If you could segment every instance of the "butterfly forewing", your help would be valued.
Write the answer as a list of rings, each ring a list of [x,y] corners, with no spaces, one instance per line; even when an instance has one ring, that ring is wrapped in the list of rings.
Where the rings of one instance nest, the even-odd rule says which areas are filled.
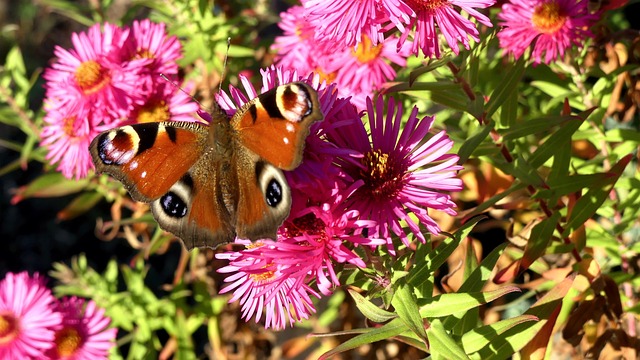
[[[232,120],[232,125],[236,130],[239,142],[245,147],[276,167],[286,170],[291,170],[298,166],[302,159],[302,153],[306,137],[309,133],[309,128],[314,121],[319,121],[323,117],[318,103],[317,94],[309,85],[302,83],[292,83],[275,88],[259,96],[248,103],[236,113]]]

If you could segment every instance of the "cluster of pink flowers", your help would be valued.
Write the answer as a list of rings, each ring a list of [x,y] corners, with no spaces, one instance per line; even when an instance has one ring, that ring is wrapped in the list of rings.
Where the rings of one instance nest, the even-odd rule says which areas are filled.
[[[518,58],[533,45],[531,52],[531,58],[535,64],[545,63],[549,64],[563,57],[566,51],[574,46],[579,49],[583,46],[586,39],[594,36],[589,29],[600,17],[599,13],[593,13],[588,10],[589,1],[563,0],[511,0],[503,5],[498,17],[503,28],[498,34],[500,45],[506,52]]]
[[[335,84],[327,85],[316,76],[299,77],[295,71],[284,71],[273,67],[262,71],[263,85],[260,92],[294,81],[306,81],[318,91],[324,120],[314,124],[306,141],[304,160],[300,167],[286,174],[292,193],[293,202],[290,216],[280,228],[277,241],[265,240],[252,243],[238,238],[237,243],[245,245],[245,250],[216,255],[230,262],[218,272],[229,274],[222,293],[234,291],[231,301],[240,300],[244,318],[260,320],[264,312],[265,326],[280,329],[293,322],[308,318],[315,310],[311,298],[331,294],[333,287],[340,285],[335,266],[367,267],[360,250],[374,250],[382,245],[388,253],[395,254],[395,237],[408,246],[410,234],[424,243],[424,231],[439,234],[440,228],[429,214],[429,209],[439,210],[455,216],[455,205],[447,191],[461,191],[462,183],[457,176],[459,156],[449,153],[454,144],[443,130],[430,137],[434,118],[429,116],[419,117],[417,108],[412,108],[405,120],[403,107],[392,99],[386,102],[379,98],[375,101],[367,100],[366,120],[350,101],[337,93]],[[246,96],[238,88],[232,88],[229,96],[225,93],[219,94],[218,101],[225,110],[232,112],[259,93],[246,79],[241,77]]]
[[[459,43],[469,50],[471,40],[479,42],[479,32],[474,23],[460,14],[459,9],[464,11],[479,22],[491,27],[490,19],[475,9],[486,8],[494,4],[496,0],[450,0],[426,1],[406,0],[402,1],[376,0],[353,1],[349,0],[326,1],[314,0],[303,0],[301,6],[294,6],[281,15],[280,26],[285,34],[276,38],[273,48],[276,52],[276,64],[284,68],[297,70],[301,74],[315,73],[320,75],[328,82],[338,84],[337,91],[344,97],[351,96],[354,104],[360,109],[366,108],[366,97],[381,89],[386,82],[394,80],[396,72],[391,63],[404,68],[410,54],[441,57],[440,33],[454,53],[459,54]]]
[[[93,166],[87,149],[91,140],[101,131],[121,125],[140,122],[173,120],[194,121],[198,106],[189,96],[162,77],[161,74],[172,81],[177,81],[178,67],[176,62],[181,56],[181,45],[176,37],[167,35],[164,24],[157,24],[147,20],[133,22],[132,27],[120,27],[109,24],[97,24],[82,33],[72,35],[73,48],[69,50],[56,46],[55,53],[57,59],[44,73],[46,94],[45,105],[45,125],[41,133],[42,145],[48,149],[47,160],[57,165],[58,170],[67,177],[84,178]]]
[[[109,328],[111,320],[104,315],[104,310],[97,307],[94,302],[74,297],[57,299],[52,294],[50,289],[46,286],[44,278],[36,274],[32,276],[25,272],[15,274],[9,272],[4,279],[0,281],[0,359],[41,359],[45,360],[72,359],[98,360],[106,358],[111,348],[115,346],[116,328]]]

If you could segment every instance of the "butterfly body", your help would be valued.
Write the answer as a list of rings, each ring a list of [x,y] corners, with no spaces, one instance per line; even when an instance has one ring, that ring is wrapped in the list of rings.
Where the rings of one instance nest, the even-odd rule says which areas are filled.
[[[275,88],[261,95],[244,105],[231,119],[219,109],[213,112],[210,126],[197,123],[177,122],[145,123],[126,126],[101,133],[91,142],[90,149],[97,172],[108,173],[123,183],[134,200],[150,203],[152,212],[161,227],[182,239],[188,248],[206,246],[213,247],[233,240],[236,236],[252,240],[267,238],[275,239],[277,229],[288,215],[291,204],[291,193],[282,170],[292,170],[301,162],[304,143],[312,123],[322,119],[316,92],[305,83],[292,83]]]

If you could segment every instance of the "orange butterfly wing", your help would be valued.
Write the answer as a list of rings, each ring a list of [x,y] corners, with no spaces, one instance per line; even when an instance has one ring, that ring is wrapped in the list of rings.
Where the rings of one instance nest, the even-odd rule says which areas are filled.
[[[309,85],[302,83],[293,83],[280,86],[258,96],[238,111],[231,121],[233,127],[236,131],[240,144],[270,163],[279,168],[286,170],[291,170],[297,167],[301,161],[305,141],[312,123],[323,118],[318,101],[317,94]]]

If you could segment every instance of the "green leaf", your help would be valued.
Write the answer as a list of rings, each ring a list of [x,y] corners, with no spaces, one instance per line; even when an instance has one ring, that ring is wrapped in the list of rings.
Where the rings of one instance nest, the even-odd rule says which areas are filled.
[[[430,322],[430,326],[427,332],[428,334],[431,357],[435,360],[443,359],[447,360],[452,359],[469,359],[463,348],[446,332],[445,328],[440,320],[436,319]]]
[[[57,197],[72,194],[80,191],[86,188],[89,183],[89,179],[66,179],[61,173],[55,172],[42,175],[24,187],[20,189],[14,197],[13,201],[17,202],[27,198],[38,197]]]
[[[512,292],[518,292],[521,290],[514,286],[506,286],[495,290],[483,292],[465,293],[455,293],[441,294],[429,299],[424,299],[422,306],[420,308],[420,313],[421,317],[432,318],[442,317],[460,313],[492,301]]]
[[[426,342],[427,337],[423,322],[417,303],[416,298],[409,285],[403,281],[399,281],[395,287],[395,293],[392,302],[393,307],[401,320],[406,324],[409,329]]]
[[[499,338],[503,333],[517,325],[527,322],[536,321],[540,320],[536,316],[530,315],[521,315],[516,317],[499,321],[495,323],[487,325],[471,330],[462,336],[461,343],[466,353],[470,354],[479,350],[488,345],[497,338]]]
[[[520,270],[528,269],[532,263],[545,254],[547,247],[551,240],[561,215],[560,212],[555,211],[552,216],[541,221],[533,227],[526,245],[520,265]]]
[[[407,283],[415,287],[419,287],[422,282],[429,279],[430,275],[444,263],[457,247],[462,239],[468,236],[468,235],[479,221],[485,218],[485,216],[477,216],[470,219],[453,235],[447,237],[432,251],[428,254],[424,261],[418,259],[407,278]]]
[[[480,130],[466,140],[461,146],[458,152],[460,159],[457,164],[464,164],[469,158],[475,150],[488,136],[491,131],[494,127],[495,123],[491,122],[485,125],[480,128]]]
[[[563,116],[557,115],[555,116],[545,116],[525,121],[510,127],[502,136],[505,141],[509,141],[536,134],[542,133],[548,131],[557,126],[560,126],[575,119],[575,116]]]
[[[398,318],[397,318],[380,327],[371,329],[371,328],[361,330],[363,333],[348,340],[342,343],[333,349],[323,354],[319,358],[320,360],[329,358],[335,355],[367,344],[392,338],[408,330],[407,326]]]
[[[80,215],[84,214],[95,206],[99,202],[104,198],[101,194],[94,192],[84,192],[72,200],[64,209],[59,212],[57,216],[59,220],[69,220],[75,218]]]
[[[571,139],[572,135],[577,131],[584,121],[584,119],[577,117],[573,117],[574,120],[566,122],[556,131],[544,141],[528,159],[529,162],[532,167],[537,168],[543,165],[546,161],[557,153],[559,149],[562,149],[564,144]]]
[[[376,323],[383,323],[392,319],[398,317],[398,315],[380,308],[372,303],[366,299],[356,291],[348,288],[349,295],[350,294],[354,300],[356,307],[360,310],[362,314],[370,320]]]
[[[490,119],[500,106],[507,101],[507,100],[513,93],[517,93],[517,87],[524,72],[525,68],[525,61],[522,56],[507,73],[501,78],[503,79],[491,94],[486,106],[486,118]]]
[[[602,204],[607,198],[613,186],[622,174],[623,170],[627,166],[631,159],[631,155],[628,155],[613,166],[607,174],[608,175],[605,181],[597,187],[589,189],[576,203],[566,224],[562,237],[567,237],[574,230],[581,226],[598,211]]]

